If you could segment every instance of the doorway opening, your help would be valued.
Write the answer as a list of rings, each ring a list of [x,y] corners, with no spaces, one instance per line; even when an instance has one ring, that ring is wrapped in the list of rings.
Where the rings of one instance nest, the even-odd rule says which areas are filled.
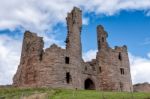
[[[85,80],[84,85],[85,89],[88,90],[95,90],[95,85],[92,80],[88,78],[88,79]]]

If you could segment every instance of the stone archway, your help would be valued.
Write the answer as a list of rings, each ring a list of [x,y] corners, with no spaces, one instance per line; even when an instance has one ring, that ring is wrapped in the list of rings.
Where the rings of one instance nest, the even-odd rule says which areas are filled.
[[[95,90],[95,86],[94,82],[90,79],[89,78],[85,80],[84,84],[84,88],[87,90]]]

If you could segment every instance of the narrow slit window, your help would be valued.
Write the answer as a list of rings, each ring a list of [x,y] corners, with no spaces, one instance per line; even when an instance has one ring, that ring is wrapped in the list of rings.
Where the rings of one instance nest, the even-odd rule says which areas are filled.
[[[100,40],[98,40],[98,44],[100,45]]]
[[[101,74],[102,70],[101,67],[99,67],[99,71]]]
[[[102,38],[102,42],[104,42],[105,41],[103,36]]]
[[[71,77],[69,72],[67,72],[66,75],[66,80],[67,84],[69,84],[71,80]]]
[[[125,75],[123,74],[125,73],[123,68],[120,68],[120,71],[121,75]]]
[[[118,58],[121,62],[122,58],[121,52],[119,52],[119,53]]]
[[[70,63],[70,61],[69,57],[65,57],[65,63],[68,64]]]
[[[85,70],[87,71],[87,66],[85,66]]]
[[[40,56],[39,60],[42,61],[43,57],[43,50],[40,54]]]
[[[120,82],[120,90],[122,93],[123,89],[123,84],[124,83]]]
[[[100,40],[98,40],[98,49],[100,49],[100,44],[101,46]]]

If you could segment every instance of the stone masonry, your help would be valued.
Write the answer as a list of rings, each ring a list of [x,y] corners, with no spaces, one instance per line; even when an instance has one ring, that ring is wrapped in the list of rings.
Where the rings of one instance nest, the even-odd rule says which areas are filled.
[[[78,8],[74,7],[70,14],[69,12],[66,19],[67,21],[67,28],[68,32],[66,40],[66,49],[63,49],[55,44],[51,45],[49,48],[43,49],[44,44],[43,42],[43,38],[38,36],[34,33],[27,31],[24,34],[21,57],[19,66],[17,71],[13,79],[13,85],[17,87],[45,87],[58,88],[81,89],[90,89],[108,91],[127,91],[129,92],[133,90],[131,79],[130,69],[128,55],[127,47],[125,46],[120,47],[116,46],[114,49],[109,47],[107,40],[108,35],[103,26],[98,24],[97,29],[97,36],[98,50],[96,58],[86,63],[82,58],[82,46],[81,41],[82,19],[82,11]]]
[[[150,92],[150,84],[146,82],[144,83],[135,84],[134,87],[133,85],[134,92]]]

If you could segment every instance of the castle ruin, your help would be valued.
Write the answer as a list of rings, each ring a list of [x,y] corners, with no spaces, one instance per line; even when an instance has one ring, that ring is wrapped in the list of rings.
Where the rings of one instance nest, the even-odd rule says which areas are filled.
[[[126,46],[120,47],[116,46],[114,49],[109,47],[107,40],[108,35],[103,26],[99,25],[97,27],[97,37],[98,51],[95,59],[88,62],[85,62],[82,58],[82,46],[81,41],[82,19],[82,11],[78,8],[74,7],[70,14],[69,12],[66,19],[67,21],[67,28],[68,32],[66,40],[66,47],[67,48],[63,49],[55,44],[51,45],[49,48],[43,49],[44,43],[42,37],[37,36],[37,34],[26,31],[24,34],[21,57],[19,66],[17,71],[13,79],[13,85],[17,87],[45,87],[58,88],[81,89],[88,89],[108,91],[127,91],[129,92],[133,90],[131,78],[129,61],[127,48]]]

